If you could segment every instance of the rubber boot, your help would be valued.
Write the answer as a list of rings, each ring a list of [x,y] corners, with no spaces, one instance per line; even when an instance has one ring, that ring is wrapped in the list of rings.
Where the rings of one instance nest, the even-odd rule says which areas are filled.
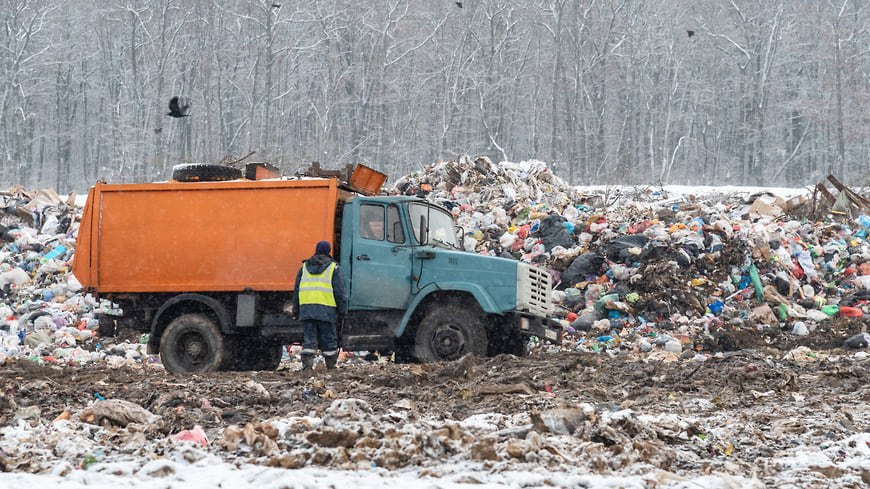
[[[312,372],[314,363],[314,355],[310,354],[301,354],[302,368],[302,372]]]
[[[337,359],[338,355],[336,354],[332,354],[334,355],[325,355],[323,356],[326,367],[328,370],[332,370],[337,368]]]

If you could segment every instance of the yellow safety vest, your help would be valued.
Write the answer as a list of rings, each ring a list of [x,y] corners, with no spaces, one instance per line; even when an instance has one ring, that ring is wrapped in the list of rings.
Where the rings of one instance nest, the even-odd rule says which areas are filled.
[[[336,307],[332,284],[332,279],[336,264],[334,261],[321,274],[310,274],[307,268],[307,264],[302,266],[302,276],[300,282],[299,290],[297,291],[300,305],[313,304]]]

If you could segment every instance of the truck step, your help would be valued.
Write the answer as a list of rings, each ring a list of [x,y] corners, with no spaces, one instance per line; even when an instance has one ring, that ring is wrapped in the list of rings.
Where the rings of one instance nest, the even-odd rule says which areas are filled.
[[[392,350],[394,346],[390,336],[384,335],[351,335],[342,337],[342,348],[346,351],[375,351]]]

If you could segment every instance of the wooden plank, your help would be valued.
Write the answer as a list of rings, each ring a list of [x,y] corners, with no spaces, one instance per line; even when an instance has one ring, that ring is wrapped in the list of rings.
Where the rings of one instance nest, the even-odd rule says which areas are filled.
[[[827,179],[839,190],[842,192],[844,192],[849,199],[860,207],[870,209],[870,201],[859,194],[855,192],[842,183],[832,175],[828,175]]]
[[[818,183],[816,186],[816,190],[821,194],[825,201],[828,205],[832,205],[836,202],[836,198],[832,195],[822,183]]]

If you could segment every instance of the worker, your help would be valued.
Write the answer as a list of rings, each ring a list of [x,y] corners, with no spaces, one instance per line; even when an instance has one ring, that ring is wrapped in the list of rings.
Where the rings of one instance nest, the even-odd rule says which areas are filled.
[[[366,239],[383,240],[384,238],[384,223],[382,218],[369,219],[364,226],[361,231],[361,236]]]
[[[371,240],[385,240],[385,235],[384,231],[385,229],[384,219],[385,211],[384,206],[372,204],[362,204],[359,209],[360,221],[360,237]]]
[[[304,327],[303,349],[301,354],[303,371],[312,371],[318,346],[328,370],[336,368],[338,354],[337,337],[337,325],[348,309],[343,278],[338,265],[330,256],[331,246],[328,241],[321,241],[316,244],[314,255],[304,261],[295,279],[294,309],[297,319],[303,321]]]

